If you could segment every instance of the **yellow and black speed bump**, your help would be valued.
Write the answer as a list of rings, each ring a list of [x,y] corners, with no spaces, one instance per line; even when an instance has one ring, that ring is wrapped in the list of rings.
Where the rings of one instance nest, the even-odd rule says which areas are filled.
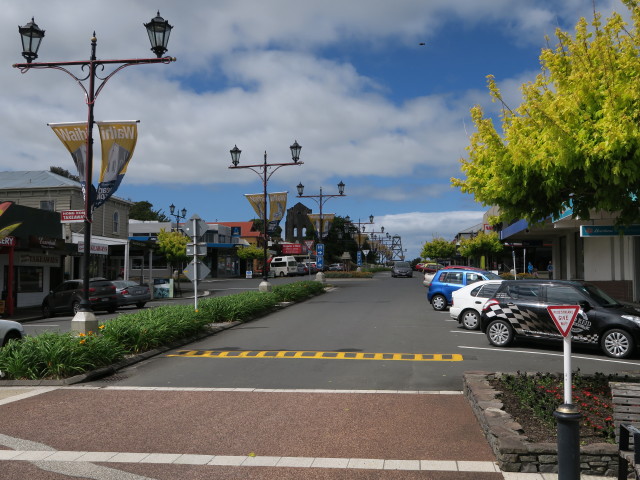
[[[182,350],[167,356],[174,357],[209,358],[268,358],[323,359],[360,360],[379,360],[402,361],[447,361],[452,362],[464,360],[462,354],[419,354],[397,353],[375,353],[353,352],[333,352],[311,351],[232,351],[210,350]]]

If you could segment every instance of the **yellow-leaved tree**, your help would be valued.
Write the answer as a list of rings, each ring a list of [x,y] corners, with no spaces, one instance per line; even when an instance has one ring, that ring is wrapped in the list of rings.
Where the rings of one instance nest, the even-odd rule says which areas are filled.
[[[494,78],[488,77],[489,90],[493,100],[502,103],[501,129],[500,133],[478,105],[470,112],[476,128],[468,147],[469,157],[461,160],[465,179],[452,178],[452,184],[473,195],[482,204],[499,206],[502,220],[524,219],[535,222],[560,213],[570,206],[574,215],[588,220],[590,210],[618,212],[617,224],[629,224],[640,220],[640,8],[637,0],[621,0],[631,12],[631,24],[626,24],[618,13],[613,13],[605,23],[597,12],[589,23],[584,17],[578,21],[573,35],[557,29],[557,46],[543,49],[540,58],[542,70],[535,80],[522,86],[523,103],[512,111],[504,102]]]

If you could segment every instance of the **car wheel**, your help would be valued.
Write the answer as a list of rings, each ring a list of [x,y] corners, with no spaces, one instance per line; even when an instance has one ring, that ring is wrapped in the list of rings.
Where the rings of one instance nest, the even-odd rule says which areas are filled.
[[[74,301],[72,304],[72,311],[74,315],[77,314],[80,309],[80,304],[78,301]]]
[[[486,332],[489,342],[493,345],[499,347],[505,347],[511,344],[514,338],[514,332],[509,322],[501,319],[491,321],[488,326]]]
[[[279,275],[280,277],[284,277],[285,276],[284,272],[280,272]]]
[[[477,330],[479,327],[479,317],[478,313],[474,310],[469,309],[462,312],[461,315],[462,322],[461,322],[465,329],[472,330]]]
[[[606,332],[601,339],[601,348],[607,356],[615,358],[627,358],[634,352],[634,343],[633,339],[629,333],[620,329],[613,329]]]
[[[14,331],[8,333],[7,334],[4,339],[3,346],[3,347],[6,346],[9,341],[14,340],[19,340],[22,338],[20,334]]]
[[[447,301],[445,297],[442,295],[438,294],[433,296],[431,302],[431,303],[434,309],[438,311],[441,311],[446,309],[447,305]]]
[[[146,302],[138,302],[137,304],[136,302],[136,307],[139,308],[143,308],[145,306]]]
[[[54,316],[55,315],[51,307],[48,303],[46,303],[42,305],[42,314],[43,318],[49,318]]]

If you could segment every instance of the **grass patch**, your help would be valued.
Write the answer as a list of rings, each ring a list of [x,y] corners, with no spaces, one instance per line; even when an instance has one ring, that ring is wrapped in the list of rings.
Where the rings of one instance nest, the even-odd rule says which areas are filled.
[[[274,287],[272,292],[245,292],[223,297],[204,299],[199,302],[197,313],[192,305],[173,305],[141,310],[131,314],[121,315],[99,326],[99,332],[79,336],[73,333],[45,333],[19,341],[11,341],[0,350],[0,379],[58,379],[65,378],[118,362],[126,355],[139,353],[163,346],[179,339],[190,337],[204,331],[209,324],[234,321],[246,321],[275,310],[280,302],[296,302],[324,292],[324,284],[312,281],[303,281]]]

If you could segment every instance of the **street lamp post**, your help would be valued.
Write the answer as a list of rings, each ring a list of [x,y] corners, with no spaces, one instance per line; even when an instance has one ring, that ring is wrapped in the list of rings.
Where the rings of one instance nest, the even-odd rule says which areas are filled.
[[[365,229],[366,229],[365,225],[374,223],[374,216],[370,214],[369,218],[369,222],[362,222],[359,217],[357,224],[358,225],[357,232],[357,237],[356,239],[358,247],[358,252],[360,252],[363,245],[361,235],[365,233]],[[356,222],[350,222],[350,218],[348,216],[346,220],[352,224],[352,225],[356,225]],[[361,267],[359,265],[356,270],[360,271]]]
[[[185,219],[187,211],[186,208],[184,208],[176,213],[174,213],[175,211],[175,206],[176,205],[172,204],[169,207],[170,211],[170,215],[174,217],[176,220],[176,231],[180,230],[179,229],[179,220],[181,219]]]
[[[299,162],[301,147],[296,140],[290,147],[292,158],[292,162],[282,163],[267,163],[267,152],[264,153],[264,160],[262,164],[244,165],[240,166],[239,162],[241,151],[237,146],[230,150],[232,165],[227,168],[232,169],[240,169],[247,168],[255,172],[261,178],[263,185],[263,256],[263,266],[262,270],[263,276],[263,280],[259,286],[259,291],[266,292],[271,290],[271,286],[268,281],[267,264],[267,251],[268,247],[267,242],[268,235],[267,226],[268,222],[267,207],[267,189],[268,181],[275,172],[281,167],[295,165],[301,165],[305,162]]]
[[[374,254],[375,259],[378,251],[378,246],[379,244],[382,240],[384,232],[384,226],[381,226],[381,230],[379,231],[373,231],[369,232],[369,236],[372,241],[371,243],[372,247],[372,250]],[[381,235],[376,235],[379,234]]]
[[[72,322],[72,329],[84,333],[97,330],[97,321],[92,311],[89,300],[90,252],[92,213],[91,193],[93,158],[93,140],[92,131],[94,123],[94,104],[105,85],[120,70],[133,65],[162,63],[167,64],[177,60],[173,57],[161,57],[167,50],[167,45],[172,26],[158,15],[145,25],[152,45],[151,49],[158,58],[108,60],[97,60],[96,55],[97,38],[94,31],[91,41],[91,51],[89,60],[58,62],[33,62],[38,56],[38,50],[45,33],[33,20],[23,27],[19,27],[23,49],[22,55],[28,63],[13,64],[24,74],[33,69],[53,69],[61,71],[72,77],[84,92],[88,109],[88,116],[86,138],[86,146],[85,185],[83,277],[83,298],[78,312]],[[104,71],[105,65],[117,66],[113,71],[102,77],[97,73]],[[67,67],[80,67],[83,76],[76,76]]]
[[[323,206],[330,198],[341,197],[345,196],[344,192],[345,184],[341,181],[337,184],[338,188],[338,194],[323,194],[322,187],[320,187],[319,195],[304,195],[304,185],[300,182],[297,186],[298,198],[312,198],[319,206],[319,219],[320,217],[319,237],[318,242],[323,242],[323,229],[324,225],[323,216]],[[323,282],[324,280],[324,274],[322,271],[318,271],[316,275],[316,279]]]

